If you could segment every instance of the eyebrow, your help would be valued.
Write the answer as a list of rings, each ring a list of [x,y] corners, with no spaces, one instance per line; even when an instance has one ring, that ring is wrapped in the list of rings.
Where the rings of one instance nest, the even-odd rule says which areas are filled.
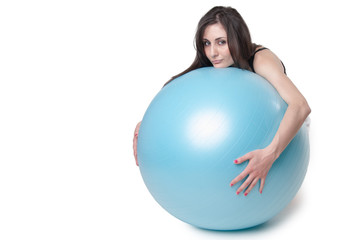
[[[216,41],[222,39],[226,39],[226,37],[219,37],[214,40]],[[202,39],[205,40],[210,41],[208,39],[204,38]]]

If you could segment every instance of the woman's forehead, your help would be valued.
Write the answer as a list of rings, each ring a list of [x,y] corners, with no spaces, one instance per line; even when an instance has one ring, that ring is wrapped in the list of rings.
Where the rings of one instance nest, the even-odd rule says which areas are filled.
[[[220,23],[215,23],[217,24],[208,25],[204,31],[203,37],[204,39],[208,39],[215,40],[221,38],[226,38],[227,36],[226,32],[224,28]]]

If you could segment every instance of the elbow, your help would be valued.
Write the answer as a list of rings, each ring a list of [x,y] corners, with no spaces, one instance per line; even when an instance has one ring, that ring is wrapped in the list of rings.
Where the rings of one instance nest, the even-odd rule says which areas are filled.
[[[292,108],[296,110],[305,120],[311,112],[311,109],[309,105],[305,99],[301,100],[303,101],[299,101],[293,104],[292,103]]]
[[[304,101],[304,105],[303,103],[302,108],[306,116],[306,117],[311,113],[311,109],[307,102],[308,101]]]

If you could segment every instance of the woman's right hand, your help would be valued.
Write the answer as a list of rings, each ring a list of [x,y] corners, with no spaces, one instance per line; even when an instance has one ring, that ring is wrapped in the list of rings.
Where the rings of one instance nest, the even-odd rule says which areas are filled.
[[[139,166],[137,158],[137,143],[139,130],[141,123],[140,121],[136,126],[134,133],[133,144],[134,158],[135,156],[136,165]]]

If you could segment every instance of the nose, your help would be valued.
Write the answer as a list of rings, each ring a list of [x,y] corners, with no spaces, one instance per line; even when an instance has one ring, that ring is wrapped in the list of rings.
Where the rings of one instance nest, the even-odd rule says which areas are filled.
[[[218,56],[218,52],[217,47],[213,44],[212,46],[211,44],[210,53],[211,58],[216,58]]]

